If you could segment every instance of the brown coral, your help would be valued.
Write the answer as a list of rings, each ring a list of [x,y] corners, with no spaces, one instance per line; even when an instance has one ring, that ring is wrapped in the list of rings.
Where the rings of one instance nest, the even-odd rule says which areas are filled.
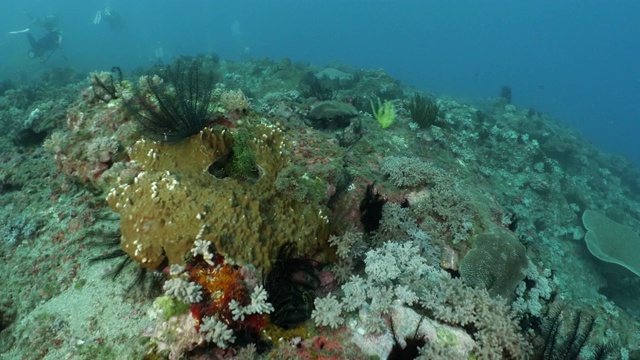
[[[208,128],[180,143],[170,144],[140,140],[130,150],[131,164],[140,171],[132,182],[123,182],[111,190],[107,198],[110,207],[121,215],[122,248],[135,260],[147,268],[156,269],[167,259],[170,264],[184,262],[184,256],[192,247],[195,239],[210,240],[215,246],[217,251],[227,258],[243,263],[251,263],[260,269],[268,268],[281,245],[289,241],[295,242],[300,252],[311,253],[327,241],[327,216],[319,205],[295,202],[289,195],[278,192],[273,184],[278,172],[288,163],[287,144],[282,131],[273,125],[261,124],[252,128],[253,140],[250,145],[256,156],[256,165],[260,170],[261,176],[256,182],[228,177],[220,180],[206,171],[212,163],[229,156],[233,144],[227,130],[217,132]]]

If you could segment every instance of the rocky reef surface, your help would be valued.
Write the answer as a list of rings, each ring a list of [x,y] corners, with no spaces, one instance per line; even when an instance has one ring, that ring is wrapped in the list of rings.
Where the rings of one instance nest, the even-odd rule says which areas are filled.
[[[428,359],[538,359],[561,353],[590,358],[602,351],[612,358],[637,358],[640,345],[640,269],[631,252],[638,252],[640,225],[640,169],[629,160],[600,152],[574,130],[533,109],[520,109],[503,96],[470,103],[405,87],[382,71],[356,69],[341,63],[323,67],[267,59],[237,63],[204,57],[179,59],[175,64],[124,75],[118,70],[80,75],[69,69],[54,69],[34,83],[9,86],[0,97],[0,116],[4,130],[0,135],[0,230],[0,359],[207,359],[228,358],[353,359],[422,357]],[[207,89],[199,85],[206,75],[214,79]]]

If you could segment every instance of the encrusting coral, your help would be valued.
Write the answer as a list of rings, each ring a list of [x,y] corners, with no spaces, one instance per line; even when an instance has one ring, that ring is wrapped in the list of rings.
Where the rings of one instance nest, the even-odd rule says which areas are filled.
[[[158,269],[167,259],[169,264],[181,264],[196,240],[209,240],[215,247],[216,251],[228,258],[241,263],[251,263],[259,269],[268,269],[282,243],[295,242],[300,253],[312,253],[328,239],[328,219],[322,207],[316,204],[296,202],[293,198],[276,190],[274,183],[278,171],[288,164],[287,145],[283,132],[275,125],[259,124],[252,128],[253,139],[251,143],[260,177],[254,181],[230,177],[218,178],[210,174],[210,166],[230,156],[233,144],[228,130],[218,131],[208,128],[182,142],[172,144],[140,140],[130,150],[130,162],[128,166],[137,170],[136,177],[120,180],[120,184],[112,189],[107,197],[108,206],[121,215],[122,249],[145,268]]]

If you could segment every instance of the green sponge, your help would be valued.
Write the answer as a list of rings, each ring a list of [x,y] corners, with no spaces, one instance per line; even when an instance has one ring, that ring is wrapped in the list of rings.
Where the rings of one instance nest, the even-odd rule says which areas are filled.
[[[637,255],[640,248],[640,237],[631,228],[613,221],[606,216],[594,210],[586,210],[583,214],[582,220],[584,226],[587,230],[585,237],[585,241],[588,249],[594,256],[603,261],[621,265],[640,277],[640,256]]]
[[[167,296],[160,296],[153,301],[153,306],[159,313],[163,320],[167,320],[173,316],[185,313],[189,311],[189,305],[182,302],[175,298]]]

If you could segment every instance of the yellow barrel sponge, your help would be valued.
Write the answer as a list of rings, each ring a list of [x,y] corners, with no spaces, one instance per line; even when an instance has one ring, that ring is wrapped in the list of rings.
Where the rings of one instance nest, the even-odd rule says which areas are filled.
[[[140,140],[130,150],[130,168],[136,168],[138,172],[132,181],[121,180],[119,185],[111,190],[107,198],[108,205],[121,216],[121,246],[132,258],[146,268],[157,269],[167,260],[169,264],[182,263],[196,239],[209,240],[228,261],[253,264],[259,269],[269,269],[272,259],[276,258],[280,246],[289,241],[294,242],[301,253],[312,253],[325,244],[328,237],[328,221],[326,209],[319,205],[296,202],[290,195],[276,191],[274,181],[279,171],[288,164],[287,149],[288,145],[281,130],[273,125],[261,124],[250,129],[254,139],[251,144],[261,176],[256,180],[235,179],[230,177],[219,179],[209,173],[208,168],[213,163],[230,155],[233,141],[228,129],[218,133],[208,128],[182,142],[172,144]]]

